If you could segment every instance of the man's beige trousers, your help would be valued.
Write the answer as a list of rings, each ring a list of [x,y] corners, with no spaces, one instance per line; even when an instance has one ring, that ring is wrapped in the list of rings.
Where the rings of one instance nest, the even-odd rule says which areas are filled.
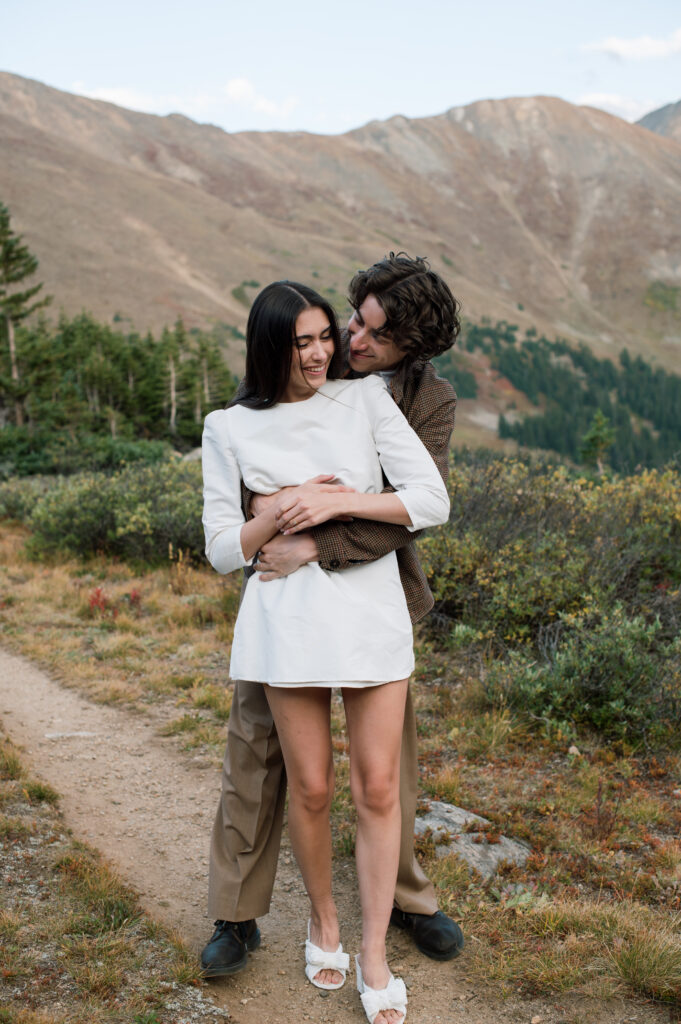
[[[239,681],[235,683],[222,776],[222,792],[211,839],[208,914],[213,919],[241,921],[264,916],[269,911],[280,845],[286,792],[286,778],[281,750],[263,686],[258,683]],[[438,908],[434,889],[417,862],[414,852],[414,822],[417,799],[418,775],[416,720],[411,695],[407,693],[401,759],[400,796],[402,815],[402,831],[395,903],[402,911],[432,915]]]

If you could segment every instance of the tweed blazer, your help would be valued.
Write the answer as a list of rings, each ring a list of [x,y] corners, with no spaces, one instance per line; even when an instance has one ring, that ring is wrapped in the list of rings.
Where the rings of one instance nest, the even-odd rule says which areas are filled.
[[[433,606],[434,600],[418,558],[413,541],[417,535],[402,526],[360,519],[349,522],[330,521],[312,529],[317,544],[320,566],[326,570],[339,571],[352,565],[375,560],[395,549],[402,583],[412,622],[419,621]],[[455,421],[456,395],[450,383],[437,375],[432,362],[416,362],[407,367],[400,367],[390,381],[391,393],[398,406],[433,458],[446,486],[448,479],[448,460],[449,444]]]

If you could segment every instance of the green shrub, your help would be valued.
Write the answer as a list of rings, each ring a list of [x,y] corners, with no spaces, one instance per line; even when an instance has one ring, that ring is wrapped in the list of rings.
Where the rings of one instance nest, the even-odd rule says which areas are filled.
[[[232,289],[231,293],[235,300],[242,304],[246,309],[250,309],[251,302],[246,292],[244,284],[241,284]]]
[[[28,524],[32,531],[31,548],[37,553],[57,551],[86,555],[105,550],[114,528],[114,496],[112,482],[115,478],[110,478],[100,474],[79,474],[64,480],[48,492],[38,503],[28,520]]]
[[[579,618],[566,624],[566,633],[547,662],[539,664],[523,654],[495,664],[487,677],[484,688],[489,702],[495,707],[510,707],[567,731],[570,726],[589,726],[607,738],[638,742],[649,739],[658,740],[677,735],[681,724],[681,696],[679,668],[680,643],[678,639],[670,644],[659,643],[659,622],[646,623],[642,617],[627,618],[621,606],[617,606],[596,621]]]
[[[459,453],[449,478],[452,507],[450,522],[427,535],[420,545],[421,556],[440,614],[485,632],[495,647],[503,650],[519,642],[536,641],[539,630],[557,619],[560,612],[581,610],[587,586],[584,545],[588,546],[591,527],[585,515],[578,524],[581,534],[576,544],[573,534],[584,503],[580,488],[564,467],[553,468],[542,463],[467,454],[460,460]]]
[[[33,534],[30,544],[34,554],[61,552],[85,556],[102,553],[153,564],[167,559],[169,546],[199,560],[203,551],[201,467],[199,463],[170,460],[159,464],[129,466],[110,476],[102,474],[80,474],[63,480],[39,501],[28,521]]]
[[[589,616],[595,611],[608,611],[619,601],[630,618],[642,615],[647,621],[660,620],[660,637],[669,640],[676,634],[681,616],[681,476],[677,470],[649,471],[623,478],[596,480],[539,461],[491,457],[487,454],[457,452],[450,478],[452,511],[449,523],[429,533],[418,545],[440,618],[472,627],[499,653],[519,645],[529,645],[539,653],[552,644],[560,630],[561,615]]]
[[[672,740],[681,726],[681,641],[677,640],[681,618],[681,473],[675,469],[644,471],[629,477],[598,480],[535,460],[499,458],[486,453],[457,452],[450,477],[451,521],[419,541],[420,555],[435,597],[434,637],[447,651],[476,648],[492,661],[486,682],[487,701],[495,707],[510,707],[545,725],[549,732],[573,733],[582,726],[597,729],[603,736],[635,742]]]
[[[113,470],[134,462],[154,463],[166,459],[171,451],[170,444],[159,440],[138,440],[119,438],[85,432],[47,431],[9,425],[0,430],[0,479],[51,474],[71,474],[84,471]]]
[[[657,312],[677,311],[679,297],[681,294],[681,287],[658,280],[653,280],[647,287],[643,301],[645,305]]]
[[[40,476],[24,478],[13,478],[0,484],[0,517],[24,522],[32,513],[38,501],[52,488],[59,482],[59,478]]]
[[[123,557],[151,562],[167,558],[170,545],[175,550],[197,558],[202,556],[205,544],[201,519],[203,506],[201,464],[197,462],[168,462],[157,466],[127,468],[116,476],[115,523],[115,540],[112,544],[113,549]]]

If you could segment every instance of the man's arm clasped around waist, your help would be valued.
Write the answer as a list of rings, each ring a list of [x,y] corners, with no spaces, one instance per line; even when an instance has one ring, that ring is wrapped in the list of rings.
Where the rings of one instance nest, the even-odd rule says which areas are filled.
[[[321,567],[330,571],[339,571],[354,565],[375,560],[412,542],[419,535],[406,527],[363,520],[348,522],[331,521],[314,528],[311,533],[316,543]],[[408,422],[432,457],[443,480],[447,484],[449,468],[448,453],[455,418],[456,396],[449,382],[437,377],[431,367],[428,380],[403,409]]]

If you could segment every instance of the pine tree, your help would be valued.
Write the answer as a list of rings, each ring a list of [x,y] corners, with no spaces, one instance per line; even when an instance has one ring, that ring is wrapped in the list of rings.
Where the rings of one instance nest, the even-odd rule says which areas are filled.
[[[164,406],[168,415],[167,425],[170,435],[176,435],[178,431],[178,416],[180,400],[180,367],[186,355],[188,342],[187,333],[182,319],[178,317],[172,331],[167,328],[163,328],[159,350],[162,362],[162,370],[165,382]]]
[[[52,299],[48,295],[37,301],[32,301],[42,288],[42,283],[20,290],[13,286],[19,285],[34,274],[38,267],[38,261],[23,242],[21,237],[11,230],[9,209],[0,202],[0,315],[4,321],[9,349],[11,383],[8,389],[14,398],[15,420],[17,427],[24,423],[22,384],[20,377],[15,338],[15,327],[24,320],[34,311],[47,305]]]
[[[596,466],[599,476],[603,475],[605,454],[612,445],[615,439],[615,433],[608,419],[601,410],[597,408],[588,431],[583,435],[580,451],[580,456],[583,461]]]

